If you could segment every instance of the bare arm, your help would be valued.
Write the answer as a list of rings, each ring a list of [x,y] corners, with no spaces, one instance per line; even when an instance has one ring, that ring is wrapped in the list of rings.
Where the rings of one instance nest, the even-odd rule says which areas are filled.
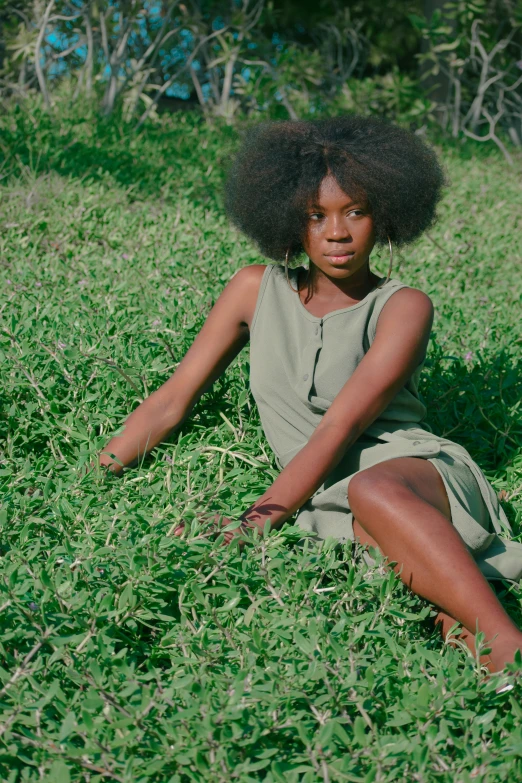
[[[401,289],[390,298],[380,314],[374,341],[355,371],[338,394],[307,443],[282,471],[272,485],[240,518],[263,527],[266,519],[271,518],[272,527],[277,528],[307,501],[341,460],[346,451],[386,408],[414,371],[424,356],[428,342],[433,319],[433,306],[428,296],[415,289]]]
[[[123,466],[131,464],[161,442],[184,422],[203,393],[208,390],[248,342],[250,317],[256,302],[260,276],[265,267],[258,264],[240,269],[227,284],[208,316],[202,328],[171,378],[142,402],[126,420],[123,433],[112,438],[99,456],[99,462],[118,474],[121,470],[120,462]]]

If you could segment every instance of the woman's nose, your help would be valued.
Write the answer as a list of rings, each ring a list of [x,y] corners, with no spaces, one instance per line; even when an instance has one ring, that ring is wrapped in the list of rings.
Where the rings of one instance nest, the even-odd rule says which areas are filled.
[[[326,222],[326,233],[328,238],[337,240],[347,238],[351,235],[346,224],[341,217],[333,216]]]

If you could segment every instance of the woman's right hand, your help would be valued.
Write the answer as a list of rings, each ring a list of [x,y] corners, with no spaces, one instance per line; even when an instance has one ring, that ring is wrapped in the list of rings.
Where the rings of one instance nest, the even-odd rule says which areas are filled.
[[[236,520],[232,520],[218,513],[212,514],[206,514],[197,515],[198,522],[208,523],[208,531],[219,534],[220,529],[232,524]],[[237,537],[241,537],[248,530],[252,531],[257,528],[261,531],[257,524],[244,520],[240,522],[235,529],[225,531],[224,534],[223,546],[229,546]],[[173,532],[177,536],[181,536],[185,529],[185,525],[191,525],[183,519]],[[246,542],[244,538],[238,542],[241,550]]]
[[[112,459],[106,459],[107,455],[101,453],[97,459],[92,460],[84,465],[82,467],[79,472],[82,477],[86,477],[90,473],[97,468],[103,468],[105,472],[115,473],[115,471],[110,468],[111,463],[117,465]]]

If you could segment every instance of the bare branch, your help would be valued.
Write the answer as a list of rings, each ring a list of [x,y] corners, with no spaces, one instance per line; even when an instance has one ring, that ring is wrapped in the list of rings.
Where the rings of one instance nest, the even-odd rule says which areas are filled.
[[[198,43],[193,51],[182,67],[162,85],[162,87],[156,91],[156,94],[154,99],[140,118],[135,129],[137,131],[143,124],[159,101],[160,97],[188,67],[192,71],[192,64],[200,48],[210,40],[223,33],[228,28],[225,27],[210,34]]]
[[[55,2],[55,0],[50,0],[45,11],[40,27],[38,36],[36,41],[34,58],[35,64],[35,70],[37,75],[38,81],[44,102],[47,108],[50,108],[50,102],[46,84],[40,60],[40,55],[41,47],[50,15]]]
[[[481,141],[491,140],[494,141],[503,153],[507,161],[513,166],[513,159],[503,143],[498,137],[495,132],[497,122],[504,113],[504,108],[501,106],[503,95],[501,94],[498,99],[497,103],[498,113],[492,118],[486,108],[482,107],[482,112],[489,123],[489,130],[487,135],[483,136],[476,135],[465,128],[462,129],[465,135],[476,140]]]

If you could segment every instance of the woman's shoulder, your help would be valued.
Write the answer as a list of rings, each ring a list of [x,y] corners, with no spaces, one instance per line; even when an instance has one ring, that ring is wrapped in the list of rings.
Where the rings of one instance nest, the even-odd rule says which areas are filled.
[[[252,264],[236,270],[230,279],[229,284],[232,285],[237,301],[240,302],[244,313],[244,321],[251,329],[261,289],[262,282],[267,271],[274,264]]]
[[[387,305],[393,303],[393,307],[399,307],[407,303],[427,308],[433,307],[432,301],[428,294],[420,289],[410,285],[396,278],[392,278],[380,289],[382,292],[382,297]]]
[[[374,301],[369,324],[370,342],[372,342],[376,335],[377,324],[386,324],[388,328],[393,329],[395,323],[407,321],[414,329],[432,323],[434,310],[432,300],[426,293],[399,280],[392,278],[381,288],[379,294]]]
[[[250,283],[254,285],[260,283],[266,270],[270,267],[274,266],[274,264],[252,264],[240,268],[234,272],[230,279],[231,280],[235,278],[242,284],[246,284]]]
[[[433,302],[429,296],[421,290],[403,283],[388,288],[388,293],[378,305],[376,315],[380,322],[385,321],[389,324],[398,321],[403,322],[408,321],[414,329],[417,324],[431,324],[434,312]]]

